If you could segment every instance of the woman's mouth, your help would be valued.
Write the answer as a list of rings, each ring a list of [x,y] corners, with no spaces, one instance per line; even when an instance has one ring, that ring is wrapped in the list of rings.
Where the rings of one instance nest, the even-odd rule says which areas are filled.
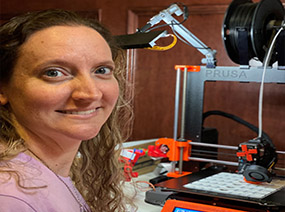
[[[96,108],[96,109],[87,110],[83,111],[70,111],[60,110],[56,110],[56,112],[58,112],[66,114],[81,115],[88,115],[93,113],[100,108]]]

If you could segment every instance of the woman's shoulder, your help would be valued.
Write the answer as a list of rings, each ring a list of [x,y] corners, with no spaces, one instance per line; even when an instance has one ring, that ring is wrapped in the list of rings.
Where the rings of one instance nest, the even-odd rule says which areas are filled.
[[[39,181],[43,181],[44,178],[45,180],[45,170],[43,166],[28,155],[24,154],[25,153],[20,153],[14,158],[8,161],[3,162],[0,162],[0,187],[2,183],[7,185],[5,186],[13,186],[17,183],[22,186],[19,187],[43,187],[43,183],[39,184]],[[36,184],[30,184],[30,182],[36,182]]]
[[[11,212],[19,212],[17,211],[26,212],[36,212],[37,210],[31,205],[23,199],[19,198],[20,197],[15,196],[0,194],[0,211]]]
[[[24,186],[28,184],[24,182],[28,179],[21,177],[21,173],[13,172],[16,170],[11,170],[8,172],[0,172],[0,211],[11,212],[19,212],[17,211],[26,212],[31,212],[38,211],[31,205],[38,205],[36,204],[35,204],[38,200],[42,198],[44,193],[40,189],[36,190],[35,188],[25,187]]]
[[[54,180],[42,164],[37,161],[24,153],[20,153],[19,155],[11,160],[4,163],[0,164],[1,168],[0,175],[0,211],[15,212],[23,211],[23,212],[46,211],[56,211],[53,205],[56,199],[56,186],[51,184]]]
[[[26,203],[26,208],[31,207],[30,211],[34,208],[38,211],[43,211],[47,212],[54,211],[67,211],[71,212],[79,210],[78,204],[68,187],[66,179],[61,180],[52,172],[46,167],[38,161],[26,155],[20,155],[13,159],[10,164],[6,167],[6,171],[3,172],[3,165],[0,174],[0,205],[5,201],[5,207],[10,207],[14,208],[13,202],[16,202],[15,208]],[[23,210],[18,210],[14,209],[7,212],[17,212]],[[7,211],[3,209],[0,207],[0,211]]]
[[[5,161],[5,163],[0,163],[0,195],[2,195],[2,199],[6,194],[9,197],[16,197],[22,199],[28,195],[26,194],[32,194],[36,192],[34,191],[39,191],[47,186],[47,180],[45,178],[40,166],[32,162],[31,158],[24,154],[25,153],[20,153],[18,156],[9,161]]]

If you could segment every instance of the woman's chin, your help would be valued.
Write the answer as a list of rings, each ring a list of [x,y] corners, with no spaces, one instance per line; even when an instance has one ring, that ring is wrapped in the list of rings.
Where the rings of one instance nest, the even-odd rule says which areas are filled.
[[[82,138],[79,140],[88,140],[92,139],[98,135],[99,131],[95,133],[90,133],[80,136]]]
[[[93,130],[83,131],[77,131],[77,133],[72,133],[69,137],[73,138],[73,139],[82,141],[83,140],[88,140],[92,139],[97,136],[100,130],[101,129],[96,130],[92,129]]]

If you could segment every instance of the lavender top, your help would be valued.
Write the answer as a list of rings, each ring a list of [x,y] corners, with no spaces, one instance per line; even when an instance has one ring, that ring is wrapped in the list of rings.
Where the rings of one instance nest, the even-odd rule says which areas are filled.
[[[7,171],[13,171],[17,170],[21,177],[21,184],[27,187],[40,187],[44,186],[44,188],[34,188],[26,189],[20,188],[17,184],[13,173],[11,178],[6,172],[0,172],[0,211],[11,212],[81,212],[79,204],[75,197],[89,210],[87,205],[83,198],[73,184],[69,177],[56,176],[55,174],[39,161],[21,152],[17,157],[8,162],[8,166],[4,162],[0,162],[0,165],[7,167]]]

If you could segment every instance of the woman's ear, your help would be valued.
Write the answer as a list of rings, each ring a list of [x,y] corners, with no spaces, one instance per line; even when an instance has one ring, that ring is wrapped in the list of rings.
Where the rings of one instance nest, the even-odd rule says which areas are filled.
[[[5,95],[3,90],[0,86],[0,105],[4,105],[8,103],[8,99],[6,95]]]

